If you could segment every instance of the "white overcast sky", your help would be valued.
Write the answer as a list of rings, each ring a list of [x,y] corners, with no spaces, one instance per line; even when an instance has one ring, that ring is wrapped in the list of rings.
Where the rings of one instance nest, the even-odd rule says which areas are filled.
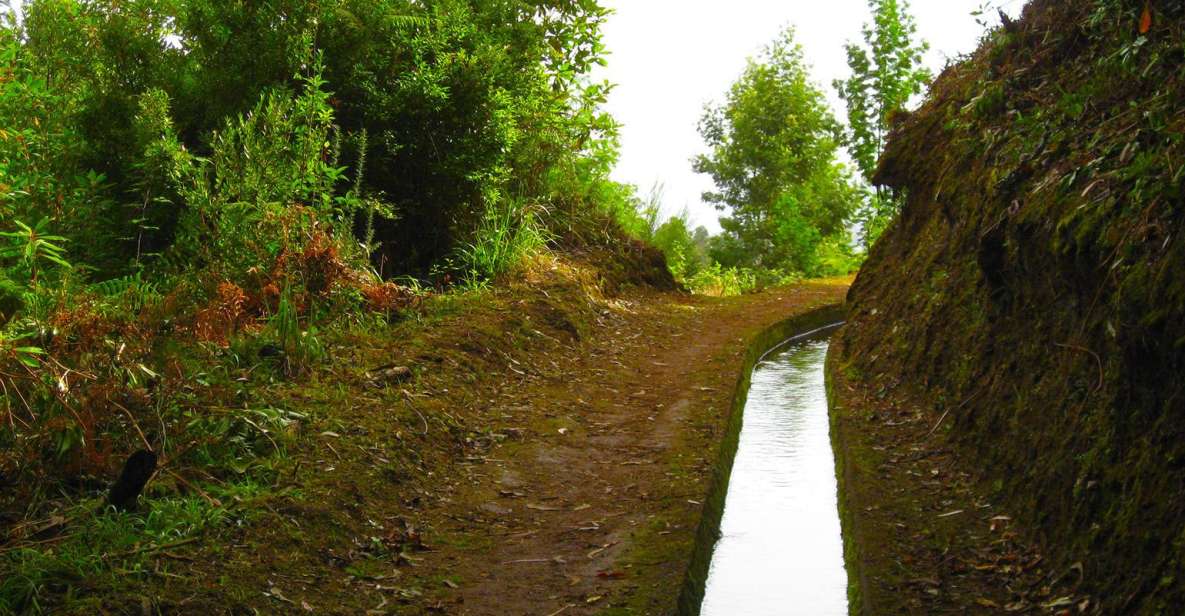
[[[717,212],[699,199],[702,192],[711,188],[710,178],[692,172],[690,157],[705,150],[696,128],[705,103],[720,99],[745,66],[746,59],[757,54],[785,25],[794,25],[817,83],[827,92],[840,120],[846,115],[830,83],[849,74],[843,43],[860,40],[861,26],[870,19],[866,0],[605,0],[604,4],[616,11],[605,27],[604,40],[609,52],[608,67],[596,75],[617,84],[606,107],[623,126],[621,160],[613,179],[637,185],[645,195],[656,181],[664,185],[664,215],[674,214],[687,207],[694,225],[701,224],[718,231]],[[920,36],[932,45],[926,61],[936,75],[950,58],[975,50],[983,29],[970,14],[985,0],[911,0]],[[1015,17],[1025,0],[992,0]]]

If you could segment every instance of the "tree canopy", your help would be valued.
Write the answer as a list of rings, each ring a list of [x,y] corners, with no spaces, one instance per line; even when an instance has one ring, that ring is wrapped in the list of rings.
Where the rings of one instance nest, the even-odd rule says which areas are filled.
[[[808,68],[793,29],[787,29],[757,58],[750,60],[740,78],[730,87],[723,102],[708,106],[698,127],[710,151],[694,160],[695,171],[710,175],[717,189],[704,194],[704,199],[727,214],[720,219],[724,232],[714,243],[713,256],[724,266],[744,266],[814,273],[818,266],[818,250],[825,238],[846,234],[845,222],[857,203],[858,194],[850,182],[848,170],[837,160],[842,129],[828,108],[823,92],[809,80]]]
[[[212,135],[272,93],[300,91],[315,63],[333,125],[326,148],[345,172],[328,189],[339,197],[350,190],[385,203],[373,225],[385,271],[423,275],[472,242],[490,219],[530,221],[542,207],[567,221],[593,206],[588,196],[620,198],[621,192],[602,188],[616,155],[615,123],[599,109],[609,85],[590,81],[589,71],[604,60],[599,30],[608,13],[596,0],[342,0],[247,2],[144,0],[35,0],[25,3],[20,24],[9,17],[2,31],[4,62],[13,76],[2,85],[0,111],[8,131],[28,133],[37,155],[11,154],[8,176],[31,185],[0,205],[8,215],[25,221],[50,211],[50,226],[85,247],[92,266],[116,274],[173,244],[178,217],[187,209],[177,185],[145,156],[160,127],[147,127],[146,104],[185,150],[203,158],[212,151]],[[346,176],[361,177],[356,187]]]

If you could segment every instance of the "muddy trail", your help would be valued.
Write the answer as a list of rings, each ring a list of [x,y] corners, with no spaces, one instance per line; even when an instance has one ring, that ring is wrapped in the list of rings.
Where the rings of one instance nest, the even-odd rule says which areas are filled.
[[[486,457],[464,467],[462,488],[441,507],[439,532],[473,544],[426,553],[424,567],[464,579],[444,604],[452,614],[514,614],[671,613],[694,548],[694,538],[744,352],[755,333],[780,320],[842,299],[843,286],[813,284],[723,303],[668,296],[635,305],[617,322],[601,331],[567,367],[548,378],[525,373],[498,404],[507,412],[531,409],[530,438],[492,449]]]
[[[639,287],[603,293],[595,276],[558,262],[502,288],[432,307],[432,316],[394,326],[386,336],[342,340],[333,365],[302,382],[278,383],[260,392],[282,408],[298,409],[306,419],[292,425],[285,454],[275,460],[275,485],[218,504],[224,521],[185,542],[137,547],[137,574],[84,581],[76,613],[548,614],[673,614],[698,547],[697,534],[733,409],[735,390],[757,336],[792,317],[842,303],[850,280],[809,282],[739,298],[717,299]]]

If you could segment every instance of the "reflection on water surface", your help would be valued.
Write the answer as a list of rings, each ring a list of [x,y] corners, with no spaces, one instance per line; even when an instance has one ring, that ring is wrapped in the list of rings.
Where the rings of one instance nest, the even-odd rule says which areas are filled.
[[[787,615],[838,616],[847,614],[847,580],[842,558],[842,541],[837,505],[837,485],[830,439],[823,366],[828,346],[826,340],[791,345],[760,363],[755,370],[744,413],[739,447],[731,474],[719,540],[714,550],[702,611],[705,616],[782,616]]]

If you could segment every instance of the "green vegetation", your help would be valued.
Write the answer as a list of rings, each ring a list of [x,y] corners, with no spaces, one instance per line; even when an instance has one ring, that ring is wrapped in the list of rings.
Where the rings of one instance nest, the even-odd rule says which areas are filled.
[[[722,237],[689,227],[686,215],[660,221],[661,191],[646,196],[609,178],[618,158],[618,125],[602,109],[612,86],[591,77],[605,57],[600,31],[609,13],[597,0],[276,0],[262,3],[197,0],[30,0],[0,16],[0,490],[0,521],[8,532],[0,549],[0,613],[109,609],[87,590],[119,590],[164,572],[143,570],[147,555],[181,542],[242,527],[268,500],[288,497],[300,464],[289,452],[308,445],[310,424],[339,435],[345,422],[317,405],[345,404],[380,377],[365,372],[388,361],[369,354],[356,366],[355,348],[406,344],[404,324],[429,328],[485,302],[518,312],[498,291],[560,272],[592,298],[633,283],[726,296],[855,268],[846,226],[860,195],[836,159],[840,129],[812,83],[791,31],[768,48],[702,122],[713,152],[696,164],[720,186],[712,200],[729,214]],[[103,492],[131,452],[151,449],[162,463],[150,487],[151,510],[116,512],[104,505]],[[536,322],[515,321],[515,335],[553,340],[540,319],[579,339],[580,329],[557,311],[535,310]],[[438,423],[465,448],[475,439],[458,423],[414,412],[415,424]],[[390,474],[403,479],[411,471],[386,461]],[[408,444],[415,468],[423,468],[421,452]],[[397,419],[385,425],[403,445]],[[382,399],[388,410],[406,401]]]
[[[29,222],[51,201],[50,229],[73,240],[72,248],[101,278],[149,267],[185,237],[180,221],[194,211],[193,174],[186,175],[185,166],[237,164],[210,158],[218,147],[242,149],[245,161],[274,156],[303,177],[273,177],[266,168],[242,169],[256,176],[243,178],[333,210],[342,233],[364,220],[373,233],[376,264],[388,272],[422,275],[449,262],[463,275],[494,276],[513,264],[514,247],[529,241],[504,228],[534,225],[533,212],[548,208],[550,224],[568,231],[597,211],[619,207],[602,186],[615,159],[614,123],[597,109],[609,89],[586,76],[603,59],[598,29],[608,13],[593,2],[574,2],[555,7],[524,2],[470,3],[451,0],[426,5],[398,0],[346,0],[235,5],[141,0],[133,2],[29,2],[21,24],[10,20],[4,31],[3,59],[10,72],[1,104],[6,118],[6,216]],[[283,135],[266,122],[290,111],[301,114],[309,130],[299,148],[286,150]],[[285,195],[244,190],[225,199],[275,200]],[[289,109],[306,90],[321,92],[300,109]],[[209,179],[226,190],[234,179]]]
[[[717,188],[703,197],[727,215],[720,220],[725,232],[713,240],[709,251],[714,261],[724,267],[804,274],[847,273],[847,269],[828,272],[825,267],[833,264],[826,248],[847,245],[846,221],[858,203],[858,194],[846,170],[837,160],[841,128],[828,109],[822,91],[810,82],[801,47],[795,41],[793,29],[787,29],[756,59],[750,60],[742,76],[732,85],[723,103],[707,107],[699,128],[711,152],[695,159],[695,170],[711,176]]]
[[[616,124],[599,109],[610,87],[588,77],[603,56],[599,30],[608,13],[596,2],[350,0],[257,2],[32,0],[4,13],[0,31],[0,393],[0,516],[8,531],[0,558],[0,613],[53,610],[92,585],[115,587],[150,551],[239,519],[226,511],[254,494],[278,494],[287,443],[304,417],[267,392],[282,383],[317,382],[351,336],[375,336],[402,320],[422,318],[428,289],[479,288],[514,272],[544,248],[604,253],[640,268],[645,253],[623,230],[637,214],[635,191],[607,179],[617,157]],[[165,467],[154,482],[153,511],[116,515],[102,510],[102,491],[131,451],[155,450]]]
[[[865,181],[875,184],[873,178],[895,113],[902,112],[910,99],[920,93],[931,77],[929,71],[920,65],[928,46],[925,42],[916,40],[916,25],[910,13],[908,0],[867,0],[874,20],[863,28],[864,46],[849,43],[846,47],[848,63],[853,75],[846,80],[836,80],[833,85],[848,108],[847,148]],[[856,218],[862,229],[862,242],[867,252],[900,210],[903,200],[898,196],[876,185],[859,209]]]

